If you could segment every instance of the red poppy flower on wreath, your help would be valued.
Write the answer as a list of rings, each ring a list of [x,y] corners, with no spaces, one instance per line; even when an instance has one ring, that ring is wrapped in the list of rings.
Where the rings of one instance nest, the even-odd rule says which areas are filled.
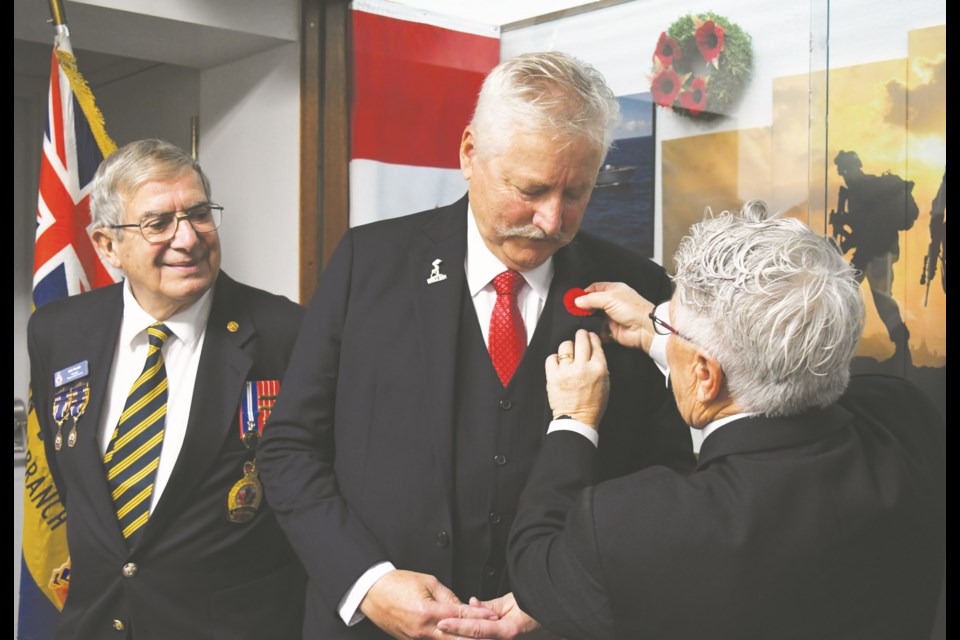
[[[679,98],[681,106],[688,110],[692,115],[696,116],[705,109],[707,101],[706,88],[706,84],[703,78],[699,77],[695,77],[688,89],[679,94]]]
[[[716,69],[719,55],[723,49],[724,45],[724,29],[712,20],[708,20],[699,26],[695,33],[695,38],[697,46],[705,61],[713,64]]]
[[[661,32],[654,55],[654,61],[659,60],[662,66],[671,66],[673,62],[682,58],[681,50],[676,40],[668,36],[666,32]]]
[[[679,77],[673,69],[668,67],[657,74],[653,79],[651,85],[651,92],[654,100],[657,104],[667,107],[671,106],[675,98],[681,87],[681,81]]]
[[[564,296],[564,306],[569,313],[576,316],[589,316],[594,314],[591,310],[582,309],[575,304],[575,300],[587,294],[585,290],[578,288],[570,288]]]

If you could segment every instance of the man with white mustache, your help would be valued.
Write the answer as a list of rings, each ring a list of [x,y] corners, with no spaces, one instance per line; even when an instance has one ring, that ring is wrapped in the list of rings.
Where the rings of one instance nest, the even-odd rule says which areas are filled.
[[[436,626],[443,618],[488,618],[491,637],[510,639],[540,626],[516,606],[506,569],[506,540],[527,475],[551,417],[546,397],[542,360],[581,326],[599,326],[599,319],[572,315],[563,305],[566,292],[595,281],[627,279],[654,301],[669,299],[671,288],[663,269],[645,258],[578,232],[618,115],[617,101],[596,69],[560,53],[527,54],[502,62],[485,80],[473,118],[463,132],[459,152],[462,173],[469,182],[469,194],[454,205],[349,230],[329,264],[306,317],[260,456],[269,501],[307,570],[309,579],[304,636],[313,638],[454,637]],[[623,348],[608,357],[614,384],[600,455],[603,477],[615,477],[653,464],[692,465],[690,438],[651,359]],[[627,428],[637,415],[656,415],[663,409],[669,417],[641,430]]]

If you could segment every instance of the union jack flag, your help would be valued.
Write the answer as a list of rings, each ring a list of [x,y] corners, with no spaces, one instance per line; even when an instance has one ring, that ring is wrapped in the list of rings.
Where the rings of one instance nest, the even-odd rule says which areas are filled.
[[[104,129],[103,117],[95,105],[92,93],[77,69],[66,26],[58,26],[52,55],[47,117],[40,173],[34,267],[33,294],[34,306],[39,307],[48,302],[114,282],[116,277],[99,258],[88,232],[90,223],[89,194],[93,176],[102,159],[116,148]],[[28,442],[25,476],[23,547],[18,624],[18,638],[34,640],[52,638],[69,586],[70,562],[66,539],[65,508],[53,483],[39,431],[36,414],[31,404],[28,420]]]

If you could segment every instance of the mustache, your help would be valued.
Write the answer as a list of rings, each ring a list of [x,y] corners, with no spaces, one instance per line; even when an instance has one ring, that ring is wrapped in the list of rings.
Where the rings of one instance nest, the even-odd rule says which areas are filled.
[[[556,242],[568,243],[572,239],[573,235],[562,230],[552,234],[548,234],[534,224],[512,226],[499,223],[496,227],[496,232],[502,239],[519,238],[537,240],[548,240]]]

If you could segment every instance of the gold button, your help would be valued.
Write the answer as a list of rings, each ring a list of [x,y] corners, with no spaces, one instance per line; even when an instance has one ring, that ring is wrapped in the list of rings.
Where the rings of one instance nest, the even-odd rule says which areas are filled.
[[[118,619],[114,619],[116,620],[113,620],[112,625],[113,629],[117,631],[125,631],[125,627],[124,622]]]
[[[226,326],[227,330],[232,333],[238,332],[239,328],[239,324],[235,321],[229,321]]]
[[[126,563],[122,569],[122,573],[124,577],[129,578],[136,576],[138,569],[137,564],[133,563]]]

